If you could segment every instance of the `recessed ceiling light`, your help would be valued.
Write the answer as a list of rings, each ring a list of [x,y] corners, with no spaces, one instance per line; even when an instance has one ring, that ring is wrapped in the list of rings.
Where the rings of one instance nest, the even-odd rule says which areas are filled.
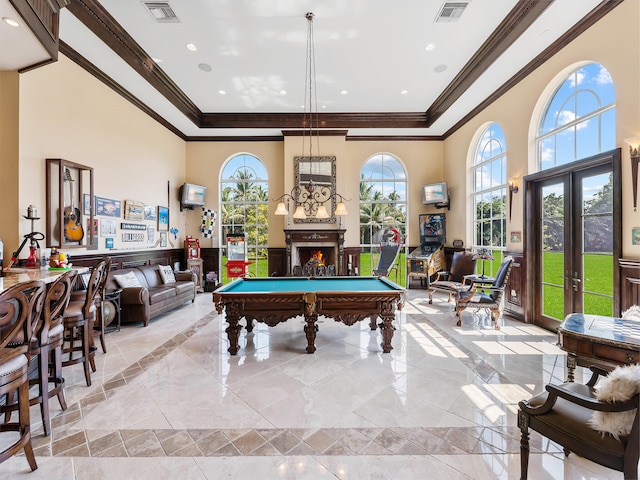
[[[431,51],[435,49],[435,44],[431,43],[430,43],[426,45],[425,48],[426,51]]]
[[[322,109],[326,109],[328,107],[326,105],[322,105]]]
[[[220,90],[217,92],[221,95],[226,95],[227,92],[224,90]]]
[[[287,91],[285,90],[280,90],[279,94],[280,93],[282,95],[286,95],[287,93]]]
[[[346,90],[341,90],[340,94],[342,95],[346,95],[348,94],[348,90],[344,89]]]
[[[405,95],[408,94],[408,90],[404,89],[406,90],[402,90],[401,93],[400,91],[401,95]]]
[[[196,45],[192,43],[188,43],[185,45],[188,50],[192,51],[196,51],[197,49]]]
[[[437,66],[434,69],[435,72],[438,73],[444,72],[448,68],[447,65],[442,64]]]
[[[3,17],[2,20],[7,24],[14,27],[19,27],[20,25],[18,22],[12,19],[7,17]]]
[[[211,72],[212,70],[212,66],[208,64],[204,63],[199,63],[201,64],[198,64],[199,69],[200,69],[205,72]]]

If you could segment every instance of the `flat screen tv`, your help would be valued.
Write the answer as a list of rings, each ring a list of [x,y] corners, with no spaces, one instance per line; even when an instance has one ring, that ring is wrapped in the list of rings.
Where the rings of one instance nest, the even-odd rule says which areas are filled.
[[[188,183],[184,183],[180,188],[180,201],[182,206],[186,207],[203,206],[205,203],[206,191],[207,187],[199,185]]]
[[[427,205],[432,204],[448,204],[448,191],[446,182],[439,182],[437,183],[427,184],[422,186],[422,200],[423,204]]]

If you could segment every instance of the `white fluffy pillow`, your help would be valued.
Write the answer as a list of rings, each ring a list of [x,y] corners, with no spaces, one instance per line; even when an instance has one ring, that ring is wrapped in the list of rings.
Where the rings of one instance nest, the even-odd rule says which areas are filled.
[[[139,281],[134,272],[128,272],[127,274],[121,275],[114,275],[113,277],[118,284],[121,288],[136,287],[140,287],[142,286]]]
[[[597,384],[595,388],[598,400],[606,402],[625,401],[632,397],[640,391],[640,364],[636,364],[621,367],[617,367]],[[623,412],[594,412],[589,422],[591,427],[603,434],[608,433],[617,439],[630,433],[636,413],[636,409]]]
[[[625,319],[640,320],[640,306],[636,305],[633,305],[627,310],[622,313],[622,318]]]
[[[159,272],[161,277],[164,284],[168,283],[172,283],[176,281],[174,273],[171,267],[169,266],[159,265]]]

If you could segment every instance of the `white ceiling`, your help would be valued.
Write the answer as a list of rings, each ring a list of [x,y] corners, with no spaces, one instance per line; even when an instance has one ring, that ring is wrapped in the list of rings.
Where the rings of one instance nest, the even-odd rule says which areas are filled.
[[[302,113],[304,101],[307,11],[315,13],[314,25],[318,112],[426,112],[515,5],[517,0],[471,0],[459,20],[454,22],[435,22],[444,2],[440,0],[257,0],[168,0],[180,23],[158,24],[141,0],[102,0],[101,4],[203,113]],[[535,23],[500,56],[431,127],[417,129],[349,129],[349,135],[442,135],[599,4],[601,0],[555,0],[542,14]],[[199,128],[127,64],[66,8],[61,11],[60,38],[71,47],[171,124],[186,136],[281,135],[281,128],[227,129]],[[15,69],[17,54],[28,66],[39,53],[33,43],[13,35],[19,30],[0,22],[0,69]],[[0,0],[0,16],[10,16],[12,8],[7,0]],[[193,53],[184,46],[189,42],[199,48]],[[198,64],[209,64],[211,71],[203,71]],[[424,48],[431,43],[435,48],[429,51]]]

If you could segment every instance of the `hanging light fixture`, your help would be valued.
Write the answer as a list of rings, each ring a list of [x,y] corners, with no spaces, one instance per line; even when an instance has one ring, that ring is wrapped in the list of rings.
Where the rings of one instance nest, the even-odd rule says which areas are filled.
[[[288,205],[292,201],[296,207],[292,217],[299,221],[306,220],[310,217],[319,220],[327,220],[331,218],[326,203],[336,204],[336,208],[333,214],[339,217],[341,227],[341,217],[348,214],[344,202],[345,198],[325,185],[319,185],[314,182],[314,174],[320,177],[320,147],[319,120],[317,98],[313,23],[314,15],[311,11],[304,14],[307,21],[305,87],[305,96],[302,129],[302,157],[296,157],[297,165],[303,165],[310,171],[303,173],[309,175],[305,184],[294,186],[290,193],[286,193],[277,199],[278,204],[275,213],[277,215],[289,215]],[[314,153],[314,137],[316,146]],[[308,156],[306,148],[308,142]],[[300,172],[300,179],[304,174]]]

